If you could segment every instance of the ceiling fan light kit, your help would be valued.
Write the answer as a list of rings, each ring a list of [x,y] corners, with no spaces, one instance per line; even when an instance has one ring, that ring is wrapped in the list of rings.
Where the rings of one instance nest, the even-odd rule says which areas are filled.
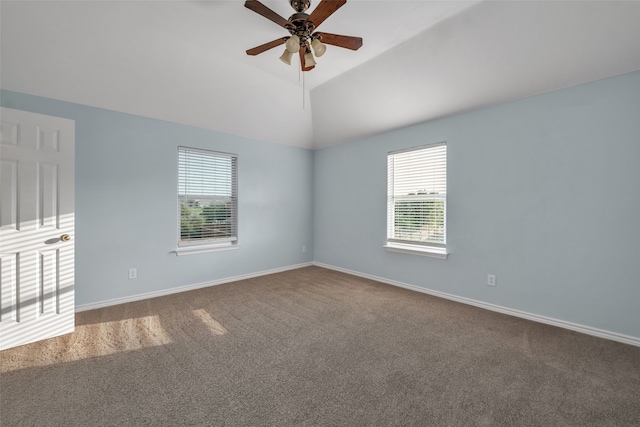
[[[315,67],[316,63],[312,53],[311,52],[307,52],[304,56],[304,68],[311,68]]]
[[[285,49],[285,50],[279,59],[284,63],[288,65],[291,65],[291,59],[293,55],[289,50]]]
[[[294,53],[298,52],[300,48],[300,40],[298,36],[294,34],[287,40],[286,44],[286,48],[289,52]]]
[[[319,39],[314,39],[311,43],[314,53],[316,57],[321,57],[326,51],[326,45],[322,43],[321,43]]]
[[[293,54],[299,52],[302,71],[309,71],[315,67],[316,63],[314,56],[320,58],[326,51],[326,44],[332,45],[352,50],[358,50],[362,45],[362,38],[319,32],[315,32],[318,26],[339,8],[346,4],[347,0],[322,0],[310,15],[304,12],[311,6],[311,0],[289,0],[290,5],[296,11],[287,20],[282,17],[257,0],[246,0],[245,7],[261,15],[289,31],[291,37],[283,37],[248,50],[246,54],[254,56],[285,43],[285,50],[279,59],[290,66]]]

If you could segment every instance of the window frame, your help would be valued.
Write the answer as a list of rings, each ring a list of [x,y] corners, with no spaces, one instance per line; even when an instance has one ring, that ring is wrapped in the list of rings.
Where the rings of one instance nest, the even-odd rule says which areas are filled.
[[[385,249],[389,251],[434,257],[444,259],[448,257],[448,252],[446,243],[447,239],[447,191],[446,187],[447,177],[447,142],[444,141],[435,143],[393,151],[387,153],[387,201],[386,205],[387,211],[386,225],[387,231]],[[438,193],[431,195],[429,193],[422,195],[418,193],[413,195],[399,196],[394,193],[394,185],[398,174],[396,170],[397,166],[391,163],[395,156],[405,153],[433,149],[445,146],[444,157],[444,177],[440,176],[444,181],[444,194]],[[408,200],[443,200],[443,220],[442,243],[396,238],[395,209],[396,201],[404,199]],[[437,173],[437,170],[431,169],[432,173]]]
[[[230,153],[198,148],[182,146],[177,146],[177,215],[177,248],[175,251],[176,255],[181,255],[201,253],[223,250],[238,249],[238,243],[238,155]],[[221,159],[231,159],[230,183],[231,187],[231,196],[219,196],[200,194],[182,194],[181,181],[182,177],[181,160],[181,153],[191,153],[209,156],[212,160]],[[232,204],[231,208],[230,237],[207,238],[187,240],[182,238],[182,204],[185,200],[189,200],[193,197],[199,200],[218,201],[225,201]],[[214,172],[207,178],[215,181],[216,177]],[[189,184],[184,184],[186,189]],[[189,176],[186,172],[184,176]]]

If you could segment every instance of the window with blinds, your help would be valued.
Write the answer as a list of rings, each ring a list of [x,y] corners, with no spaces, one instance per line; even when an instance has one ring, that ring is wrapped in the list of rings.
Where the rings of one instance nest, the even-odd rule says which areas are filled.
[[[216,244],[235,244],[237,240],[237,155],[183,147],[178,147],[178,205],[180,221],[179,232],[179,246],[201,245]]]
[[[446,254],[446,142],[388,153],[388,166],[387,241],[389,246],[410,247]]]

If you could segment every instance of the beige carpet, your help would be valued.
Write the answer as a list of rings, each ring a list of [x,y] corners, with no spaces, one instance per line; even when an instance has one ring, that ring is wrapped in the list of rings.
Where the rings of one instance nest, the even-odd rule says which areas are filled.
[[[600,339],[483,310],[316,267],[307,268],[78,314],[76,333],[0,352],[0,425],[5,426],[169,426],[192,425],[231,426],[480,426],[640,426],[640,348]]]

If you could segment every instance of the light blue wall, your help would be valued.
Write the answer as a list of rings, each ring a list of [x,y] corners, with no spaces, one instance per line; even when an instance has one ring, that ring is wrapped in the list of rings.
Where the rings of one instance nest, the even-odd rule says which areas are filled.
[[[315,151],[314,186],[315,261],[322,263],[527,312],[640,338],[640,72],[636,72],[413,126]],[[386,156],[389,151],[442,141],[448,142],[448,246],[451,256],[444,260],[384,251],[386,231]],[[485,286],[487,273],[497,274],[497,288]]]
[[[76,305],[82,305],[289,266],[312,261],[312,227],[313,151],[270,143],[152,119],[2,90],[0,97],[2,106],[76,120]],[[239,216],[239,249],[178,257],[172,253],[177,243],[177,145],[208,149],[238,154]],[[138,268],[138,280],[127,280],[127,270],[134,267]],[[305,254],[301,249],[304,244],[308,249]]]
[[[4,106],[76,120],[76,303],[82,305],[304,263],[310,260],[473,299],[640,338],[640,76],[637,72],[369,137],[313,152],[306,150],[90,107],[1,90],[0,103]],[[451,255],[444,260],[384,251],[386,212],[386,152],[439,141],[448,141],[448,245]],[[171,253],[176,247],[176,146],[185,145],[239,154],[240,244],[239,250],[178,257]],[[487,273],[497,274],[498,287],[485,286]],[[127,280],[127,268],[138,267],[138,280]]]

